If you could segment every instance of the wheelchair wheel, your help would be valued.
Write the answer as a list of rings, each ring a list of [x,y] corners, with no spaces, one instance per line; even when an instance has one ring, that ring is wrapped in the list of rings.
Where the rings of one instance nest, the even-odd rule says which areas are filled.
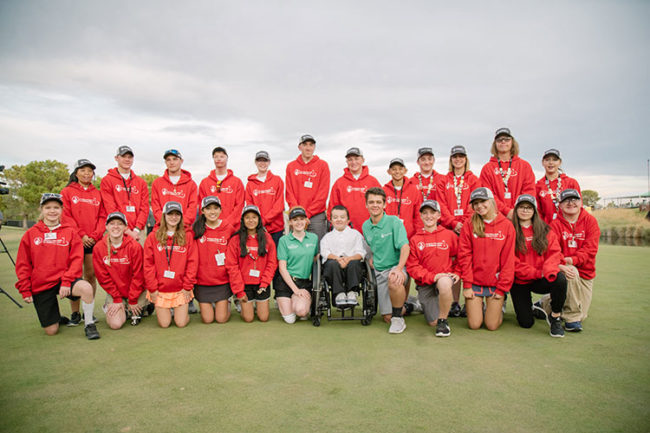
[[[370,325],[372,321],[372,317],[367,317],[361,320],[361,322],[362,326],[368,326]]]
[[[312,322],[313,326],[318,327],[319,327],[321,323],[321,318],[319,316],[315,316],[312,318]]]

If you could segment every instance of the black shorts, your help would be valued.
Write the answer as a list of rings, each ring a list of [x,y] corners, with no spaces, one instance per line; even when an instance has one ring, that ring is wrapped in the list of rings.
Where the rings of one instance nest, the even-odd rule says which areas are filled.
[[[210,286],[202,285],[195,285],[194,292],[195,297],[199,303],[210,303],[223,301],[228,299],[232,294],[229,284],[225,284],[221,285]]]
[[[90,247],[83,247],[84,249],[84,255],[87,255],[92,254],[95,244],[94,244]]]
[[[249,301],[255,300],[260,301],[264,301],[270,299],[270,287],[266,287],[260,294],[260,285],[245,285],[245,292],[247,297]]]
[[[37,293],[32,295],[33,303],[37,313],[38,318],[42,327],[44,328],[54,324],[58,324],[61,318],[57,296],[58,296],[61,284],[60,283],[55,286],[42,292]],[[77,300],[81,297],[69,295],[67,298],[71,300]],[[71,289],[79,281],[83,279],[76,279],[71,284]]]
[[[274,288],[275,290],[275,298],[281,297],[285,297],[290,298],[294,295],[294,293],[281,276],[278,277]],[[305,279],[293,278],[294,283],[300,288],[307,290],[311,293],[313,285],[311,279]]]

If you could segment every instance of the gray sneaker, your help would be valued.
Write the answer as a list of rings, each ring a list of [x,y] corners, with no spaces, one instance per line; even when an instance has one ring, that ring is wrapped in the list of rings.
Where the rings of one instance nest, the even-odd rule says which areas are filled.
[[[391,323],[389,329],[389,333],[394,334],[398,334],[403,332],[406,328],[406,326],[405,321],[403,317],[391,317]]]
[[[565,333],[564,328],[563,330],[561,319],[558,315],[558,317],[552,317],[551,315],[550,320],[550,333],[551,337],[562,338],[564,337]]]

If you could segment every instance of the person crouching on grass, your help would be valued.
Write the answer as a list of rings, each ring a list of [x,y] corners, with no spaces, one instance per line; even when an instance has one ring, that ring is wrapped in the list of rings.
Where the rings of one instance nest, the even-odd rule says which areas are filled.
[[[420,215],[424,226],[412,236],[409,242],[410,251],[406,266],[409,274],[415,279],[418,297],[423,308],[425,318],[430,325],[436,327],[435,336],[440,337],[447,337],[451,334],[447,319],[453,299],[452,289],[453,285],[460,280],[453,261],[457,253],[458,245],[458,238],[455,233],[437,224],[441,216],[439,203],[434,200],[426,200],[420,206]]]
[[[198,264],[198,255],[191,231],[185,232],[182,220],[182,208],[180,203],[173,201],[165,203],[159,228],[148,236],[145,242],[144,267],[145,286],[148,291],[147,297],[154,304],[159,326],[166,328],[170,326],[172,319],[172,308],[174,322],[179,327],[184,327],[189,323],[188,304],[193,297],[193,289],[196,279]]]
[[[111,329],[120,329],[126,321],[128,316],[134,326],[139,324],[144,309],[148,304],[144,290],[143,263],[143,247],[130,236],[124,236],[128,226],[126,215],[120,212],[113,212],[107,216],[105,227],[107,233],[102,240],[95,245],[92,256],[96,275],[101,286],[107,294],[103,309],[106,315],[106,321]]]
[[[484,187],[479,187],[471,193],[470,199],[474,213],[469,223],[464,225],[460,233],[458,260],[464,287],[463,294],[465,298],[469,329],[479,329],[484,321],[487,330],[497,330],[503,321],[503,310],[504,296],[510,289],[514,280],[514,259],[515,231],[511,221],[498,212],[492,191]],[[483,297],[486,301],[485,313],[483,307]]]
[[[309,222],[304,207],[296,206],[290,210],[289,221],[290,233],[281,237],[278,245],[277,254],[280,277],[275,288],[275,295],[279,310],[285,322],[291,324],[295,322],[297,316],[305,318],[310,314],[312,282],[310,278],[314,261],[318,253],[318,237],[315,233],[305,232]]]
[[[276,248],[272,237],[263,226],[261,213],[258,207],[254,205],[248,205],[244,207],[239,229],[229,241],[226,258],[226,265],[230,278],[233,293],[242,293],[241,312],[242,319],[247,322],[253,322],[256,310],[258,318],[262,323],[268,321],[269,313],[270,286],[277,268]]]
[[[518,323],[521,327],[528,328],[532,327],[534,323],[533,307],[531,293],[546,294],[550,293],[552,301],[552,313],[548,318],[550,325],[550,336],[555,337],[565,337],[560,317],[566,296],[567,282],[564,273],[560,271],[559,266],[563,258],[557,236],[544,221],[538,212],[536,199],[531,195],[525,194],[518,197],[515,204],[513,216],[513,223],[516,231],[515,258],[515,282],[510,292]]]
[[[61,316],[56,296],[73,300],[82,299],[86,335],[89,340],[99,339],[100,337],[93,320],[94,298],[92,286],[86,281],[81,279],[84,256],[83,244],[77,232],[77,228],[62,222],[63,200],[60,194],[46,193],[41,196],[40,204],[41,218],[33,227],[26,231],[21,240],[16,261],[17,288],[26,302],[34,304],[39,320],[47,335],[55,335],[58,331],[60,323],[67,323],[67,319]]]

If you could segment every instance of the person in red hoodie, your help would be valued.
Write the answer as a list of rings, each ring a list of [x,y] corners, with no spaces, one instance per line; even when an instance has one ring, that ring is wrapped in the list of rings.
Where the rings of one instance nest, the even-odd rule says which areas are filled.
[[[517,197],[522,194],[535,195],[535,180],[533,171],[529,163],[519,157],[519,145],[508,128],[501,128],[496,131],[491,150],[492,156],[488,162],[483,166],[480,176],[481,185],[488,188],[493,192],[499,211],[509,219],[512,219],[514,204]]]
[[[167,168],[164,174],[153,181],[151,191],[151,206],[156,222],[159,223],[162,216],[162,209],[165,203],[169,201],[177,201],[183,206],[184,223],[187,228],[191,226],[196,218],[198,203],[198,189],[196,183],[192,180],[192,176],[190,172],[182,169],[183,159],[181,153],[175,149],[166,150],[163,157]]]
[[[229,241],[226,259],[226,264],[234,294],[245,292],[241,304],[241,315],[244,321],[253,322],[256,310],[258,318],[262,323],[268,321],[269,311],[270,286],[277,268],[276,246],[271,236],[263,226],[261,213],[258,207],[254,205],[247,205],[243,210],[239,229]]]
[[[410,251],[406,266],[409,275],[415,279],[419,300],[422,306],[425,317],[430,326],[436,326],[436,337],[447,337],[451,334],[447,318],[453,300],[452,287],[460,278],[454,261],[458,250],[458,236],[451,231],[437,224],[441,215],[439,203],[434,200],[425,200],[420,207],[420,214],[424,227],[411,237],[409,241]]]
[[[563,259],[558,268],[565,273],[567,280],[567,296],[562,311],[562,318],[565,322],[565,330],[572,332],[578,332],[582,330],[582,323],[587,317],[592,298],[593,284],[596,274],[596,257],[598,250],[600,235],[600,231],[597,220],[583,208],[580,193],[574,189],[565,189],[560,194],[560,215],[551,223],[551,228],[558,236],[562,251]],[[549,311],[550,298],[544,296],[541,301],[541,306],[545,311]]]
[[[164,205],[159,228],[151,232],[145,241],[144,252],[144,277],[148,300],[154,304],[159,327],[166,328],[171,325],[173,308],[173,319],[177,327],[185,327],[189,322],[188,303],[193,299],[193,291],[199,263],[196,245],[191,231],[186,232],[182,219],[182,207],[180,203],[171,200]]]
[[[401,158],[395,158],[390,161],[387,172],[391,176],[391,180],[385,184],[383,188],[386,193],[387,198],[385,211],[387,215],[395,215],[401,220],[405,227],[409,240],[416,230],[415,228],[420,217],[418,213],[419,206],[422,201],[420,193],[415,185],[411,183],[405,175],[408,172],[404,162]]]
[[[221,212],[221,202],[217,196],[206,196],[201,203],[201,214],[195,222],[193,228],[195,242],[198,253],[199,265],[194,294],[198,301],[201,318],[204,323],[209,324],[213,322],[224,323],[230,319],[230,299],[232,295],[231,286],[226,267],[226,255],[228,242],[234,231],[232,226],[220,218]],[[245,292],[241,291],[236,294],[240,298],[244,296]]]
[[[280,177],[275,175],[269,170],[270,157],[267,151],[258,151],[255,156],[255,162],[258,172],[249,176],[245,191],[245,200],[247,205],[251,204],[256,206],[260,211],[263,225],[272,238],[277,248],[280,237],[283,235],[284,227],[284,183]]]
[[[99,282],[107,294],[103,309],[106,315],[106,321],[111,329],[120,329],[129,317],[133,326],[138,325],[147,304],[144,288],[143,265],[143,247],[132,238],[124,235],[127,228],[127,220],[125,215],[119,212],[115,212],[107,215],[105,227],[107,232],[102,241],[97,243],[92,255],[94,264]]]
[[[61,315],[56,297],[75,299],[81,299],[85,302],[83,306],[85,325],[85,335],[91,340],[100,338],[93,318],[94,298],[92,287],[88,282],[82,279],[83,245],[77,233],[77,228],[61,221],[63,201],[61,194],[44,193],[40,201],[41,218],[33,227],[26,231],[20,242],[15,267],[17,279],[16,287],[26,302],[34,304],[40,323],[47,335],[55,335],[59,329],[59,324],[65,324],[69,322]]]
[[[218,146],[213,149],[212,153],[215,169],[211,171],[209,175],[201,181],[199,188],[199,196],[200,200],[208,196],[217,196],[220,200],[222,209],[221,218],[227,223],[237,229],[245,198],[243,182],[237,177],[233,175],[233,171],[227,168],[228,156],[225,148]]]
[[[480,187],[471,192],[470,200],[474,212],[468,224],[464,225],[461,231],[459,242],[458,264],[463,282],[466,311],[470,329],[479,329],[483,322],[488,330],[497,330],[504,319],[502,310],[505,295],[510,289],[514,280],[514,258],[515,232],[511,221],[498,212],[493,193],[488,188]],[[487,299],[484,313],[483,298]]]
[[[559,268],[562,256],[557,236],[543,220],[537,211],[537,204],[534,196],[525,194],[518,197],[516,201],[513,216],[513,223],[516,232],[515,253],[515,281],[510,292],[518,323],[521,327],[528,328],[532,327],[534,323],[533,307],[531,293],[550,294],[552,307],[552,312],[548,319],[550,326],[550,336],[564,338],[564,333],[560,317],[566,296],[567,282],[564,274]]]
[[[377,179],[369,174],[369,170],[367,166],[363,165],[365,161],[362,151],[356,147],[352,147],[346,151],[346,160],[347,166],[344,170],[344,173],[334,184],[331,191],[328,209],[328,215],[331,219],[331,210],[338,205],[342,205],[347,208],[350,216],[351,227],[362,233],[362,227],[364,222],[369,219],[369,214],[365,204],[365,193],[369,188],[381,186]]]
[[[96,166],[86,159],[80,159],[75,164],[74,170],[70,175],[69,183],[61,192],[63,203],[63,221],[77,227],[79,236],[81,237],[84,249],[83,278],[93,286],[93,293],[96,293],[96,281],[92,258],[93,246],[101,239],[105,229],[103,222],[105,212],[102,204],[100,191],[96,189],[92,183],[95,173]],[[71,301],[71,311],[70,324],[77,324],[81,323],[80,300]]]
[[[304,208],[310,221],[308,231],[318,234],[319,242],[328,230],[326,212],[326,206],[330,185],[330,171],[327,162],[314,155],[316,140],[310,135],[302,135],[298,147],[301,154],[287,165],[285,174],[286,190],[286,199],[290,209],[299,206]]]
[[[436,199],[438,197],[437,188],[444,178],[444,176],[434,170],[435,158],[432,148],[428,147],[418,148],[417,155],[417,163],[420,169],[421,170],[410,179],[410,183],[416,187],[420,193],[423,201],[424,200]],[[417,222],[418,226],[417,229],[421,228],[421,221],[418,217]]]
[[[145,228],[149,212],[149,193],[147,183],[131,170],[134,158],[134,154],[131,148],[127,146],[120,146],[115,157],[117,167],[109,170],[106,176],[102,178],[100,186],[102,201],[106,213],[121,212],[127,217],[128,227],[125,233],[141,243],[145,235],[141,233]]]
[[[553,220],[557,218],[559,210],[559,197],[561,192],[565,189],[574,189],[580,192],[580,186],[576,180],[567,176],[561,169],[562,162],[559,150],[555,149],[549,149],[543,154],[542,164],[545,170],[545,175],[537,181],[535,186],[536,190],[536,196],[540,215],[547,224],[551,224]]]

